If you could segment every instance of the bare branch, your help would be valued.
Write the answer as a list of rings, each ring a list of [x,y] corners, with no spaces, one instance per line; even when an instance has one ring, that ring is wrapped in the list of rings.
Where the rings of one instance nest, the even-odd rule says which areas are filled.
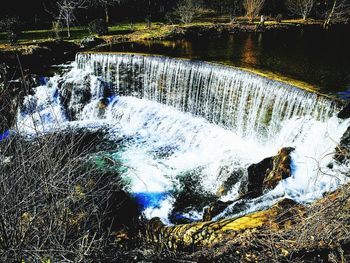
[[[295,15],[299,15],[305,20],[307,19],[309,15],[312,10],[315,3],[315,0],[287,0],[286,5],[288,9],[291,13]]]

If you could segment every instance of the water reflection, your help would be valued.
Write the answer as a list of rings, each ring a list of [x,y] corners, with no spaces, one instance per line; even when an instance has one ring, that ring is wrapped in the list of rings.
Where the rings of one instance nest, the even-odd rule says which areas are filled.
[[[258,51],[252,38],[253,37],[252,34],[248,34],[246,40],[244,41],[244,45],[243,52],[241,56],[242,58],[242,62],[247,64],[250,65],[256,65],[257,63],[257,59],[259,56]],[[259,34],[258,40],[258,44],[261,43],[261,34]]]
[[[291,30],[287,32],[279,31],[260,33],[238,33],[233,35],[213,38],[187,39],[172,41],[146,41],[138,43],[125,43],[104,47],[99,50],[125,52],[146,53],[218,62],[240,67],[248,67],[275,73],[312,84],[320,88],[321,92],[335,95],[339,97],[344,97],[343,93],[350,90],[350,38],[345,38],[350,32],[349,27],[339,27],[328,31],[318,28],[308,28],[301,30]]]

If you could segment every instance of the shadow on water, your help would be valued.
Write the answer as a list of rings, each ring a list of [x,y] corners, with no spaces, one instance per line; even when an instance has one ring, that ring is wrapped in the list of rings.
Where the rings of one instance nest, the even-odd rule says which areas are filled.
[[[169,41],[147,41],[136,43],[122,43],[103,47],[99,51],[128,52],[156,54],[169,56],[203,60],[222,63],[230,65],[268,71],[286,76],[318,86],[321,92],[344,97],[344,92],[349,93],[350,83],[350,53],[348,48],[350,44],[350,39],[345,37],[350,33],[349,27],[344,26],[325,30],[318,27],[314,27],[284,31],[273,31],[262,33],[239,33],[232,35],[212,38],[188,39]]]

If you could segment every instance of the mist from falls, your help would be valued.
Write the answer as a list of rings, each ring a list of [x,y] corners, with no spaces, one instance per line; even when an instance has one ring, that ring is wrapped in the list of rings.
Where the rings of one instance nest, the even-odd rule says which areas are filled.
[[[266,207],[286,196],[302,203],[309,202],[321,197],[324,192],[336,189],[338,185],[346,181],[346,177],[341,174],[342,167],[334,165],[332,169],[327,167],[332,161],[332,153],[343,134],[349,125],[349,121],[342,121],[335,117],[338,110],[336,103],[329,99],[282,83],[264,78],[241,70],[208,63],[158,57],[123,54],[78,54],[72,68],[60,76],[52,77],[46,85],[38,87],[35,94],[26,98],[17,119],[19,128],[29,134],[40,131],[46,132],[64,126],[97,127],[108,126],[110,138],[124,138],[122,150],[111,155],[124,165],[123,176],[129,183],[129,190],[144,201],[144,212],[148,218],[159,216],[166,222],[175,200],[174,192],[179,191],[181,178],[195,172],[199,189],[209,195],[218,195],[218,191],[234,172],[239,172],[244,178],[248,166],[276,153],[282,147],[291,146],[296,148],[292,155],[293,167],[292,177],[284,180],[273,190],[247,205],[245,213]],[[233,200],[238,197],[238,188],[242,180],[238,180],[225,195],[219,196],[220,200]],[[201,211],[194,209],[184,216],[194,219],[200,219]],[[232,216],[229,207],[221,216]]]

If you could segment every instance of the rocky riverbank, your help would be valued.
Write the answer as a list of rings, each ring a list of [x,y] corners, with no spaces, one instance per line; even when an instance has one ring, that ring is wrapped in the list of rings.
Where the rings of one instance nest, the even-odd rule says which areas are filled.
[[[120,256],[125,262],[140,262],[144,260],[152,262],[196,262],[200,263],[229,262],[347,262],[350,258],[350,240],[347,233],[350,229],[350,185],[347,184],[336,191],[328,194],[323,198],[308,206],[304,206],[287,199],[283,199],[271,207],[264,210],[238,217],[211,221],[211,217],[203,218],[202,222],[169,226],[164,225],[158,218],[154,218],[148,222],[136,240],[146,245],[142,248],[132,249]],[[267,158],[261,162],[250,166],[246,190],[251,189],[247,193],[255,195],[260,195],[266,185],[269,189],[283,178],[290,176],[290,161],[289,154],[294,150],[290,148],[285,148],[280,150],[279,154],[273,157]],[[345,147],[343,143],[350,135],[344,134],[340,147]],[[251,177],[260,178],[257,182]],[[131,259],[128,255],[132,255],[136,260]],[[209,211],[216,211],[209,206]],[[122,239],[118,241],[123,243]]]
[[[164,227],[155,219],[148,224],[153,230],[152,235],[147,235],[150,242],[158,244],[158,253],[148,254],[138,250],[139,260],[152,260],[152,262],[161,262],[160,257],[154,254],[160,253],[162,259],[171,262],[290,262],[347,262],[350,258],[350,241],[348,236],[350,215],[349,211],[350,205],[349,184],[334,193],[327,196],[308,207],[304,207],[287,200],[283,200],[267,210],[247,215],[240,218],[224,220],[213,222],[206,222],[170,227]],[[180,243],[182,246],[179,252]]]

